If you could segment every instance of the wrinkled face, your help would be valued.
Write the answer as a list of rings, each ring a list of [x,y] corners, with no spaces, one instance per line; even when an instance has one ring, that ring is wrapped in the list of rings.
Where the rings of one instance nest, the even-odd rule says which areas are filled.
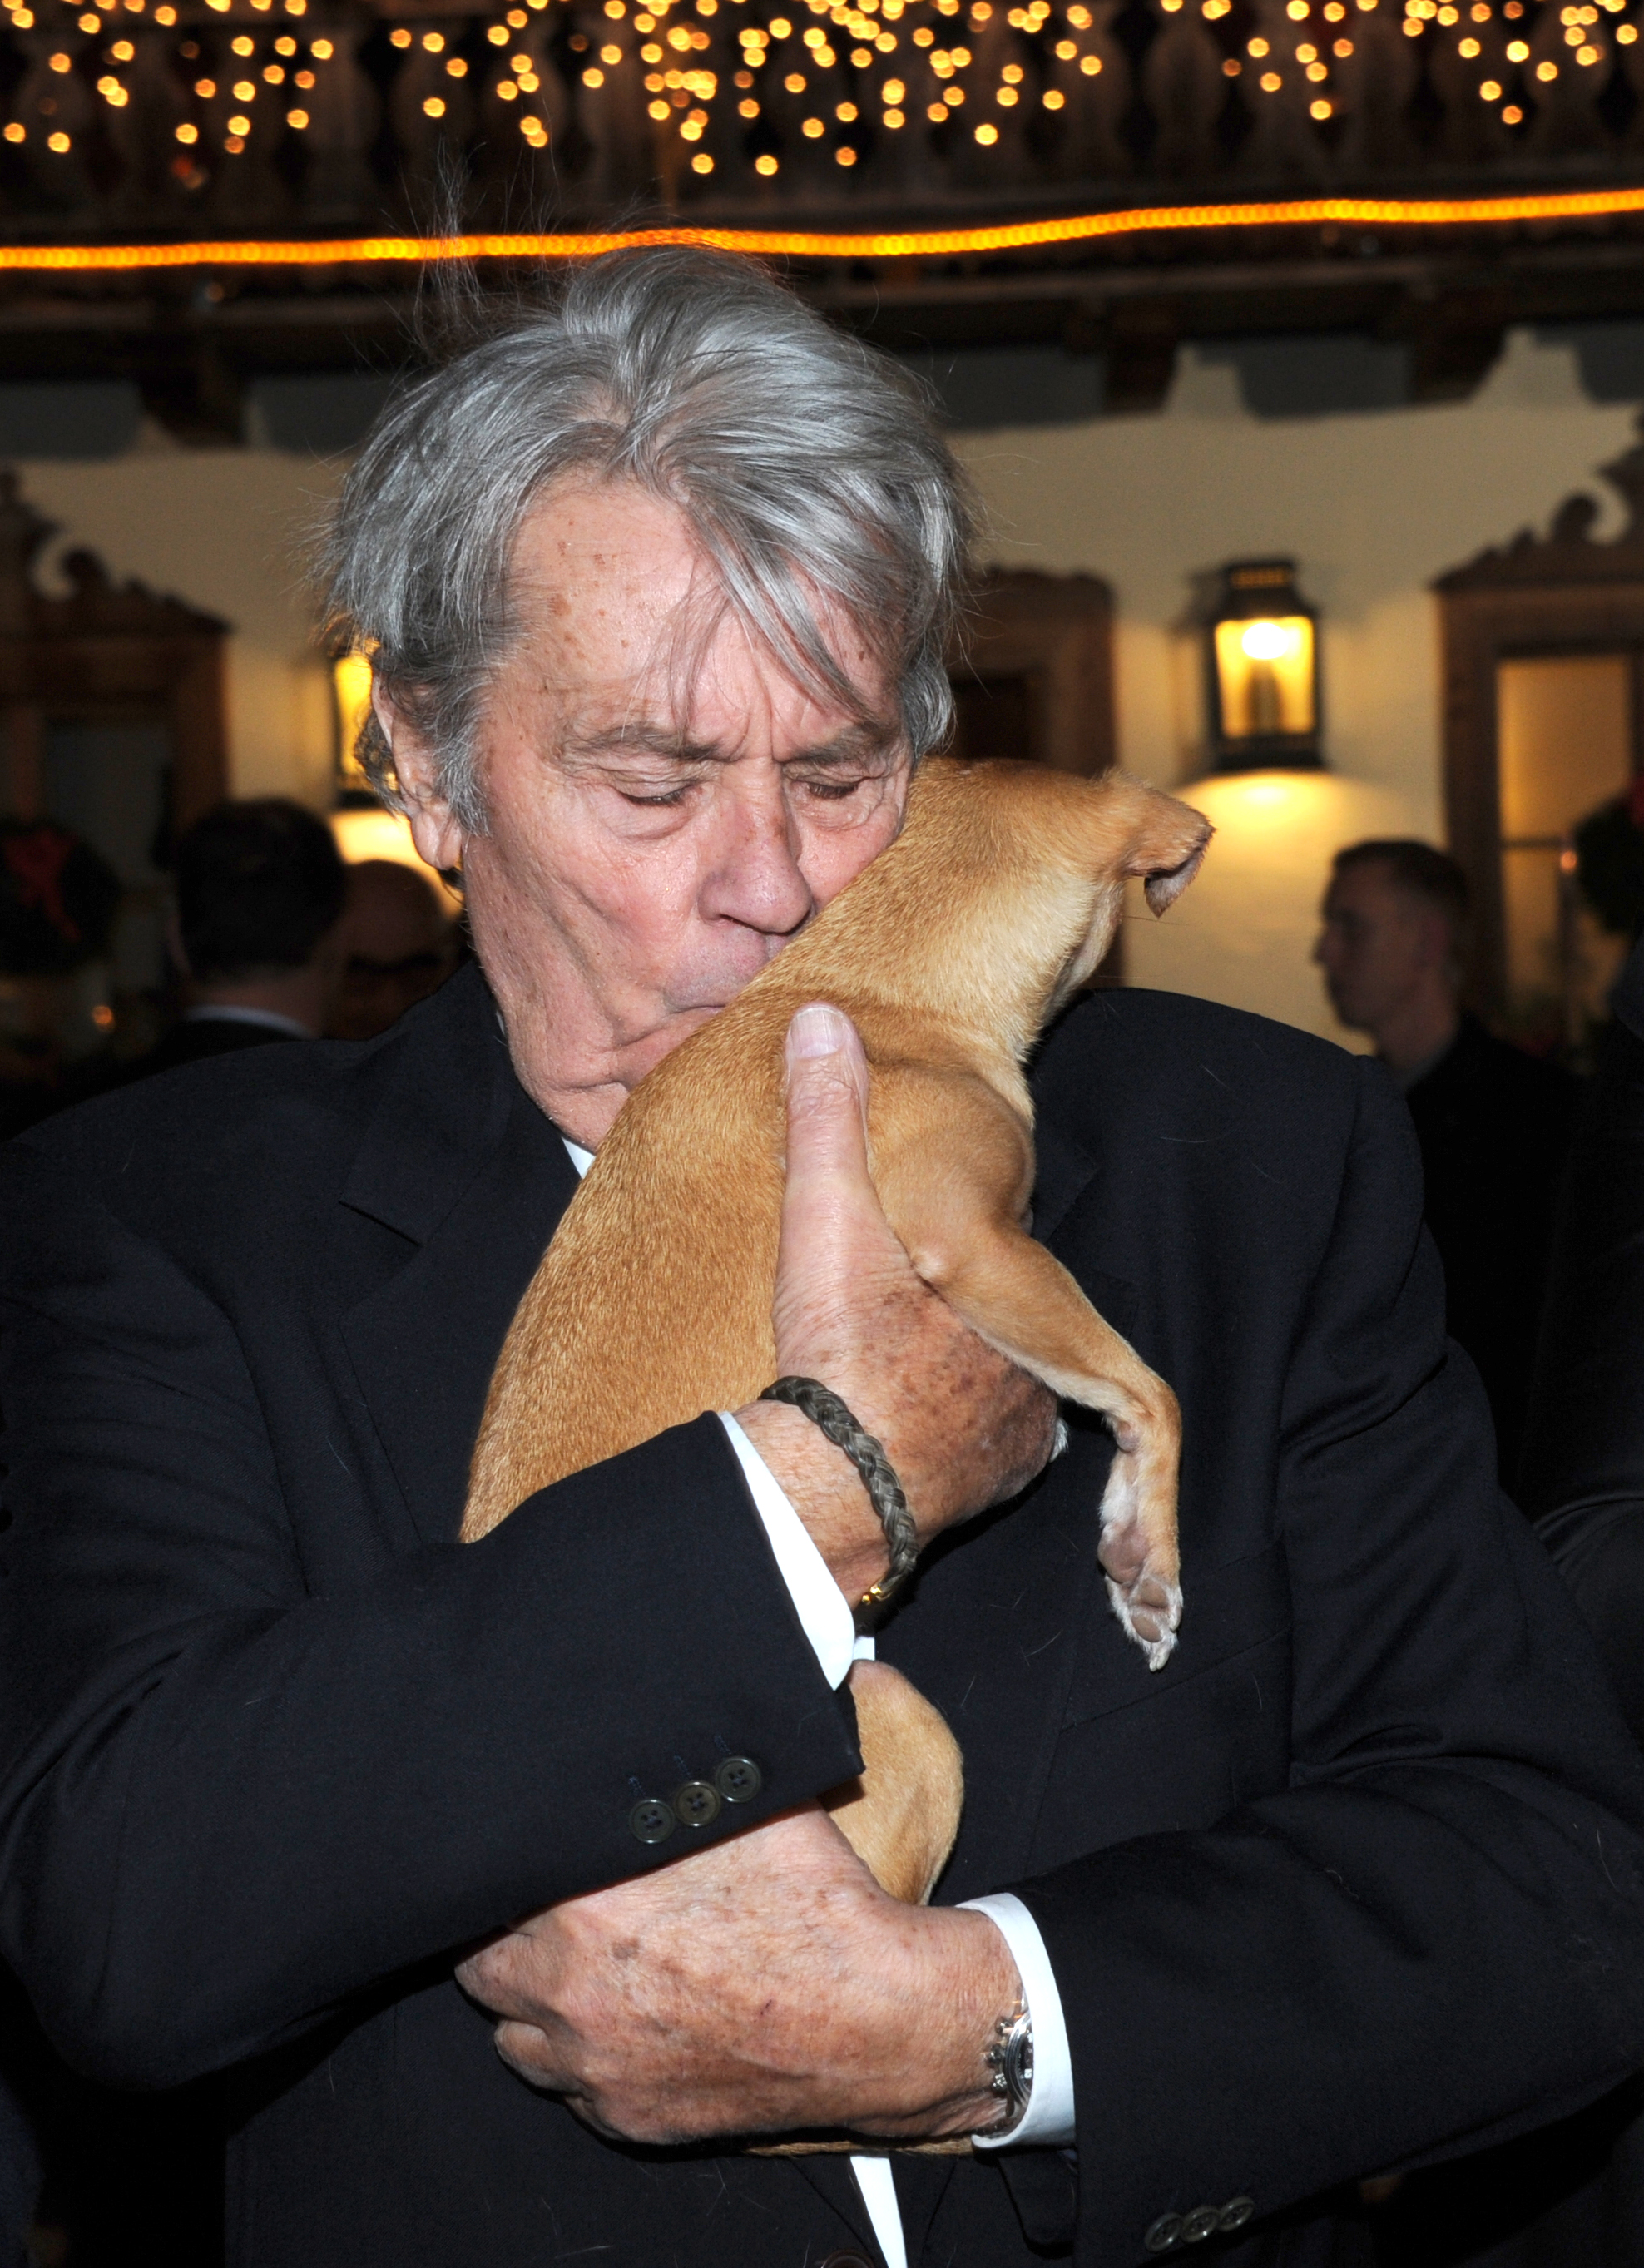
[[[1313,955],[1323,972],[1326,990],[1337,1015],[1348,1028],[1375,1032],[1399,1012],[1448,956],[1448,934],[1442,918],[1396,881],[1385,865],[1369,860],[1335,876],[1323,899],[1322,928]]]
[[[834,626],[835,650],[873,721],[810,698],[720,607],[680,512],[630,485],[563,484],[527,520],[515,556],[516,635],[486,703],[479,771],[490,822],[485,834],[465,837],[435,793],[404,726],[390,722],[397,768],[417,773],[415,830],[424,858],[462,867],[476,946],[503,1008],[515,1058],[533,1091],[574,1136],[561,1089],[608,1098],[578,1119],[585,1139],[598,1139],[623,1094],[666,1053],[730,1000],[899,830],[910,770],[893,693],[848,625]]]

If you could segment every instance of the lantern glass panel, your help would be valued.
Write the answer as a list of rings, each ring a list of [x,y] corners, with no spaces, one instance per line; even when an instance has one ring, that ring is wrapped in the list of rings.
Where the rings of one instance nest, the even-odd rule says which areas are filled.
[[[1228,740],[1309,736],[1316,731],[1314,623],[1307,615],[1223,619],[1214,625],[1214,645],[1222,738]]]
[[[355,755],[358,736],[367,717],[371,702],[372,675],[371,661],[365,655],[355,653],[339,659],[333,665],[333,687],[337,730],[337,787],[342,793],[371,792],[371,784]]]

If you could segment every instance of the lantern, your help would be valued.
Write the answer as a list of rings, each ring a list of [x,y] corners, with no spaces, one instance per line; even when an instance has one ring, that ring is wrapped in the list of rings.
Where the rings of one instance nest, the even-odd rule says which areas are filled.
[[[1320,693],[1316,612],[1296,592],[1294,561],[1278,559],[1235,563],[1221,571],[1220,596],[1207,626],[1206,655],[1210,724],[1215,768],[1221,771],[1319,768]]]
[[[352,652],[335,659],[332,666],[333,704],[336,734],[335,777],[338,802],[343,807],[353,806],[377,807],[378,800],[356,753],[357,743],[370,711],[372,681],[372,662],[366,654]]]

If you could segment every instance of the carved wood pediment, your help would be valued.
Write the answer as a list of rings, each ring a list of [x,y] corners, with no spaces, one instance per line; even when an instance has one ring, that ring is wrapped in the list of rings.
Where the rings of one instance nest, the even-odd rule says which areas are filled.
[[[1598,473],[1619,493],[1627,509],[1628,521],[1618,537],[1596,541],[1590,533],[1599,516],[1599,504],[1589,492],[1578,491],[1559,505],[1544,536],[1522,529],[1506,545],[1489,549],[1435,580],[1433,589],[1447,596],[1474,591],[1498,591],[1530,586],[1588,585],[1644,581],[1644,438]],[[1640,416],[1640,431],[1644,438],[1644,417]]]
[[[12,468],[0,468],[0,636],[61,639],[96,636],[172,639],[183,636],[222,637],[230,627],[225,621],[170,595],[157,595],[136,578],[117,584],[97,553],[83,547],[68,551],[59,563],[71,587],[66,594],[42,593],[33,578],[36,561],[48,541],[58,532],[56,524],[41,515],[22,494],[18,474]]]
[[[30,815],[41,808],[45,736],[54,723],[164,724],[173,742],[174,815],[182,826],[222,798],[227,788],[222,655],[229,624],[173,596],[154,593],[138,580],[115,581],[96,552],[71,549],[60,563],[70,586],[65,593],[41,592],[34,578],[38,559],[58,528],[25,497],[16,469],[0,467],[0,742],[10,773],[9,800],[12,812]]]

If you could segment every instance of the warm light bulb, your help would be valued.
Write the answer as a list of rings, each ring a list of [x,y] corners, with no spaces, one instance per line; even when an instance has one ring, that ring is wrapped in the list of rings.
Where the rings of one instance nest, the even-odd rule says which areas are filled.
[[[1276,621],[1263,620],[1251,622],[1242,632],[1240,641],[1241,649],[1247,658],[1256,661],[1272,662],[1280,659],[1291,651],[1294,642],[1295,634]]]

